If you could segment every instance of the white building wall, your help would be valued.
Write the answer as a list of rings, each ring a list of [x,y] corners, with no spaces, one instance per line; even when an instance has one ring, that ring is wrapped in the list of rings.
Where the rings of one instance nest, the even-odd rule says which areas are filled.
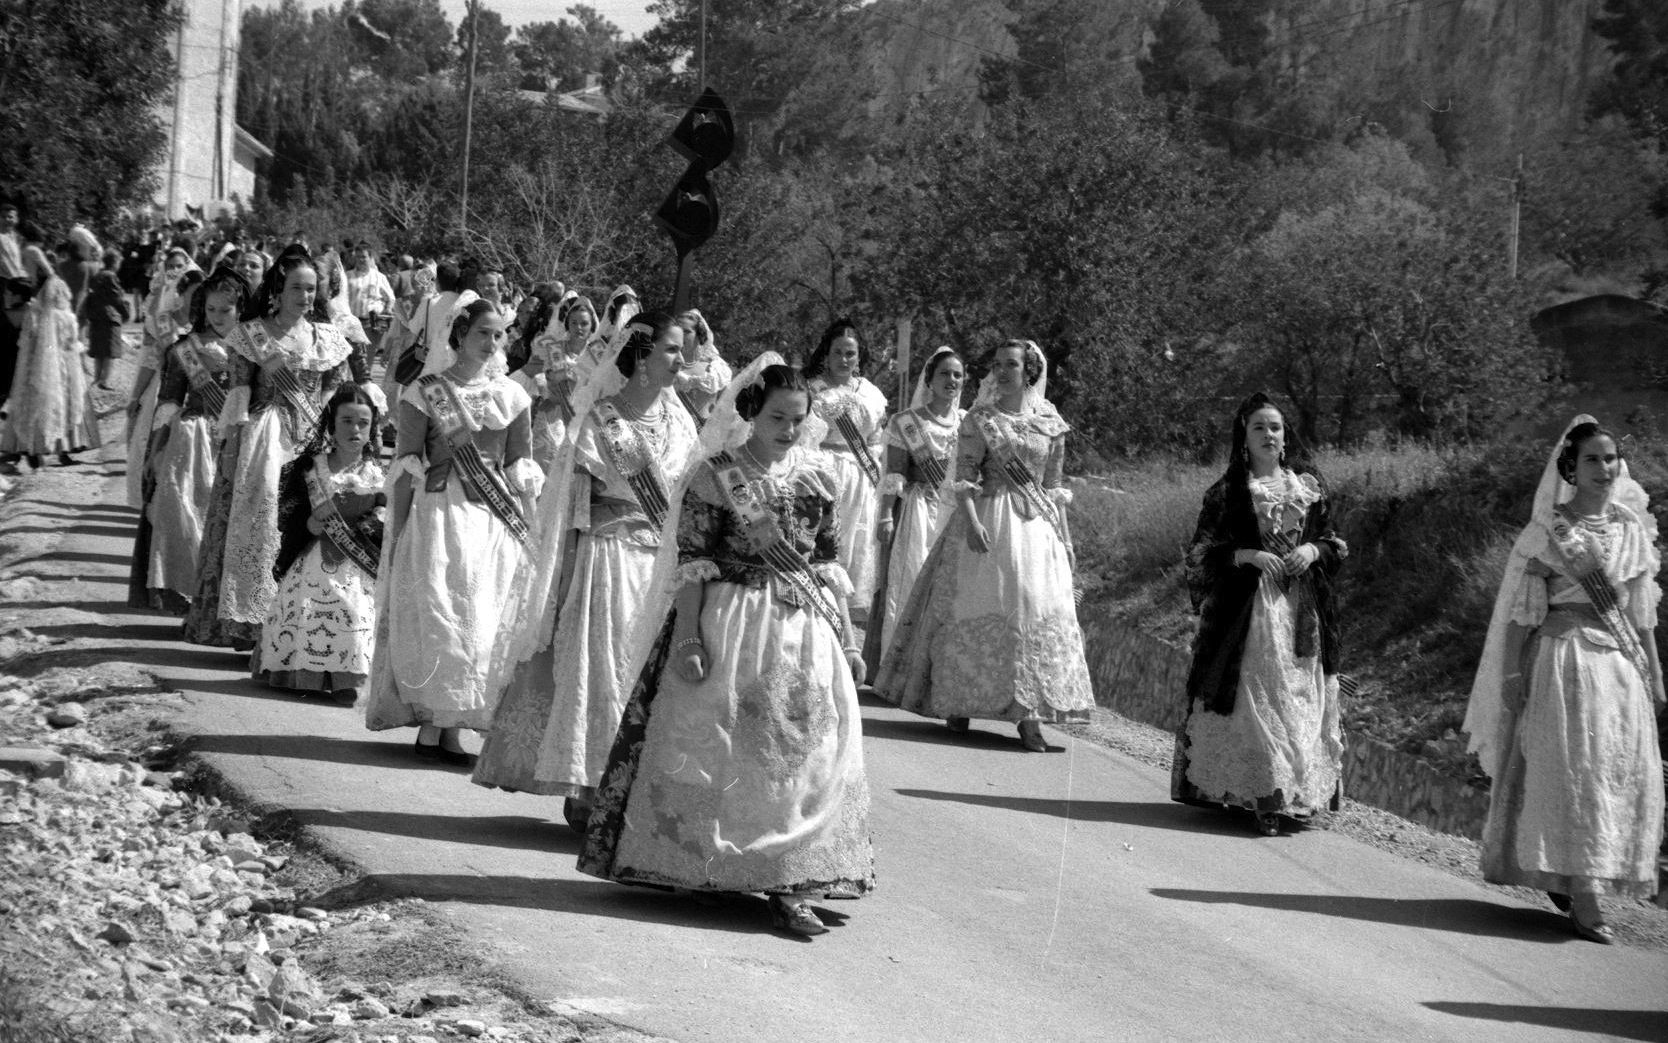
[[[186,217],[186,206],[199,207],[230,198],[233,191],[234,129],[242,0],[183,0],[184,22],[176,33],[172,48],[179,64],[175,92],[160,114],[169,140],[159,172],[161,185],[157,202],[169,218]]]

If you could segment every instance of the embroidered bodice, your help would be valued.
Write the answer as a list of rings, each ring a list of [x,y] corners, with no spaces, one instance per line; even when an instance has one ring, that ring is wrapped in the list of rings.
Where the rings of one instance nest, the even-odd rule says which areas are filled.
[[[644,416],[635,418],[617,397],[595,405],[575,444],[575,467],[589,479],[589,498],[575,497],[574,528],[588,529],[594,536],[615,535],[643,546],[657,546],[659,533],[642,508],[632,482],[652,479],[666,498],[673,496],[698,447],[698,435],[693,419],[674,395],[663,394]]]
[[[1003,489],[1016,488],[1002,452],[993,452],[989,435],[993,431],[1010,450],[1012,459],[1023,463],[1044,490],[1062,486],[1065,436],[1070,429],[1051,404],[1046,404],[1035,411],[1013,414],[987,403],[973,407],[962,419],[958,441],[956,479],[977,488],[981,495],[990,496]]]
[[[954,467],[960,426],[966,412],[958,407],[942,420],[923,405],[895,415],[886,424],[887,448],[898,452],[888,454],[888,472],[901,475],[906,484],[926,484],[930,481],[922,466],[922,456],[929,457],[939,462],[946,476],[950,475]],[[911,449],[905,429],[911,422],[920,435],[919,445]],[[899,456],[903,461],[901,471],[895,466]]]
[[[1271,547],[1294,546],[1300,541],[1308,507],[1322,497],[1321,487],[1313,475],[1282,471],[1276,475],[1266,478],[1249,478],[1249,487],[1252,505],[1264,543]]]
[[[810,381],[813,397],[813,408],[817,415],[828,423],[828,430],[822,441],[822,449],[849,452],[851,448],[836,422],[842,415],[851,417],[861,438],[871,446],[877,445],[887,407],[886,397],[876,386],[865,378],[857,377],[844,386],[832,387],[820,377]]]
[[[193,334],[175,343],[163,356],[158,401],[172,402],[181,407],[181,415],[186,418],[216,415],[207,406],[202,391],[192,385],[185,359],[185,352],[194,351],[196,357],[217,386],[224,390],[230,386],[231,374],[230,352],[222,342]]]
[[[229,386],[249,388],[247,409],[250,416],[269,410],[279,410],[287,445],[299,446],[310,442],[316,432],[310,428],[336,386],[352,376],[348,363],[353,348],[334,326],[304,320],[280,337],[273,337],[261,320],[241,324],[227,339],[232,365]],[[293,399],[296,394],[314,408],[311,416]]]
[[[455,391],[460,407],[478,425],[471,440],[487,466],[502,471],[528,457],[531,439],[529,412],[531,401],[526,392],[508,376],[495,376],[464,383],[444,374],[438,377]],[[396,457],[420,454],[425,465],[424,488],[431,492],[444,492],[451,476],[454,448],[433,415],[433,410],[423,394],[423,384],[419,381],[407,386],[400,396],[401,414]],[[462,485],[468,499],[477,500],[479,496],[467,481]]]
[[[833,565],[838,553],[839,526],[835,511],[835,481],[810,453],[797,449],[765,475],[752,467],[742,468],[754,496],[770,512],[756,526],[746,522],[729,506],[729,497],[720,486],[721,472],[737,465],[738,458],[723,454],[695,465],[698,469],[685,494],[677,533],[680,568],[684,575],[760,588],[770,585],[773,570],[763,552],[780,537],[811,565]],[[799,604],[791,585],[777,584],[777,596],[788,603]]]

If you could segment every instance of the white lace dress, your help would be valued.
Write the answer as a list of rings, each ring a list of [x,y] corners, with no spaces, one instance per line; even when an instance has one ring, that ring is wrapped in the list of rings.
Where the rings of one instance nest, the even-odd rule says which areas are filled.
[[[837,512],[841,524],[839,562],[854,586],[852,601],[854,619],[861,621],[867,614],[875,590],[879,550],[875,530],[878,507],[878,481],[867,476],[850,443],[840,432],[837,420],[842,414],[851,418],[878,469],[884,467],[883,426],[887,408],[886,396],[872,383],[860,376],[844,386],[830,387],[821,377],[811,381],[815,412],[830,425],[821,446],[822,455],[837,484]]]
[[[1483,839],[1482,865],[1486,880],[1563,893],[1605,893],[1649,898],[1656,892],[1664,810],[1663,776],[1652,689],[1598,616],[1584,587],[1570,576],[1565,560],[1583,553],[1600,562],[1617,598],[1621,619],[1651,641],[1660,595],[1655,579],[1659,559],[1636,514],[1617,503],[1599,524],[1562,517],[1551,527],[1536,522],[1541,548],[1532,558],[1532,573],[1512,611],[1512,623],[1532,629],[1527,697],[1513,727],[1514,740],[1494,784]]]
[[[74,313],[45,299],[29,304],[21,333],[11,392],[5,407],[7,418],[0,430],[0,451],[27,454],[44,454],[77,451],[100,444],[95,418],[87,408],[87,379],[82,362],[83,354]]]
[[[990,450],[980,422],[986,418],[999,425],[1057,511],[1070,497],[1062,486],[1064,439],[1069,427],[1050,404],[1037,410],[1011,415],[991,406],[975,406],[963,419],[958,440],[957,484],[962,492],[972,495],[990,545],[982,554],[967,547],[966,518],[957,510],[921,569],[876,678],[875,692],[905,709],[927,716],[1017,721],[1032,718],[1059,721],[1086,719],[1094,702],[1074,600],[1070,550],[1057,527],[1034,506]]]
[[[264,624],[254,658],[254,677],[274,687],[316,692],[334,692],[364,688],[370,671],[376,618],[375,579],[351,559],[331,545],[328,537],[318,536],[285,572]],[[377,462],[366,460],[330,475],[332,493],[374,493],[380,491],[386,477]],[[298,503],[295,509],[311,513],[310,504]]]
[[[948,417],[941,419],[922,406],[893,417],[887,424],[887,451],[889,460],[905,459],[901,470],[891,470],[882,481],[881,495],[898,495],[900,502],[888,563],[880,650],[888,648],[897,629],[897,622],[925,560],[953,516],[956,505],[954,482],[958,429],[965,411],[956,407]],[[922,466],[922,456],[939,461],[944,473],[943,480],[934,484]],[[921,444],[913,452],[906,441],[902,425],[912,419],[921,436]]]
[[[575,446],[575,468],[584,475],[575,485],[570,526],[578,535],[572,546],[573,574],[550,643],[516,668],[498,703],[490,732],[472,778],[475,783],[517,791],[586,798],[601,778],[633,683],[627,637],[649,598],[660,533],[640,507],[634,491],[599,441],[600,412],[594,409]],[[674,494],[697,449],[697,432],[690,414],[671,396],[664,396],[659,409],[630,424],[642,446],[658,463],[659,480],[668,497]]]
[[[1275,580],[1263,574],[1254,595],[1232,713],[1194,712],[1185,723],[1188,752],[1185,775],[1198,799],[1271,812],[1305,815],[1331,806],[1343,769],[1337,678],[1325,673],[1319,652],[1301,659],[1295,654],[1298,600]],[[1251,501],[1261,532],[1282,531],[1295,541],[1300,539],[1307,510],[1324,495],[1314,476],[1284,471],[1272,479],[1251,479]]]
[[[352,378],[346,362],[354,349],[334,325],[304,321],[276,340],[259,320],[241,324],[226,341],[235,355],[232,384],[221,418],[222,428],[243,425],[230,481],[231,495],[219,589],[219,613],[222,618],[258,626],[265,618],[278,588],[273,573],[279,547],[278,512],[280,474],[283,466],[295,460],[320,434],[317,426],[324,406],[337,383]],[[293,379],[299,394],[287,393],[284,384]]]
[[[399,438],[392,478],[409,475],[415,488],[407,519],[391,547],[386,539],[378,580],[379,619],[367,710],[367,727],[378,730],[422,724],[483,730],[490,725],[495,703],[485,681],[490,655],[523,546],[454,466],[452,452],[416,383],[402,391]],[[463,406],[479,427],[473,439],[488,469],[499,471],[513,495],[543,479],[531,455],[530,400],[523,389],[504,375],[453,385]]]

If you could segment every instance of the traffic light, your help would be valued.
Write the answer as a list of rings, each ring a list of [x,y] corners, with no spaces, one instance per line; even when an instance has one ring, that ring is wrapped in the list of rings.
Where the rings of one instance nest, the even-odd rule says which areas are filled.
[[[693,164],[680,178],[670,194],[654,214],[656,221],[671,237],[680,258],[708,240],[716,230],[719,222],[719,210],[716,198],[703,170]]]
[[[671,237],[679,259],[675,307],[680,310],[687,306],[689,293],[689,255],[715,233],[719,224],[719,206],[707,174],[726,160],[733,150],[735,138],[733,119],[727,105],[713,89],[707,87],[669,135],[672,146],[690,162],[654,216],[656,221]]]

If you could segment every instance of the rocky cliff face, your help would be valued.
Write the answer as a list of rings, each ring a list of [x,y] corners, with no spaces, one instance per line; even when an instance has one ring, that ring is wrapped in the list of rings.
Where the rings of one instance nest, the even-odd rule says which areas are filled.
[[[1293,78],[1318,84],[1338,104],[1340,121],[1358,119],[1380,122],[1418,147],[1445,151],[1452,160],[1504,162],[1517,150],[1565,131],[1580,119],[1589,89],[1610,65],[1605,43],[1589,26],[1602,0],[1289,0],[1270,19],[1279,64]],[[1012,30],[1023,12],[1041,6],[1025,0],[879,0],[865,11],[864,29],[877,96],[872,115],[899,111],[912,98],[934,94],[966,97],[969,110],[978,110],[978,69],[987,56],[1013,57],[1018,47]],[[1082,0],[1077,17],[1061,35],[1063,48],[1095,48],[1105,74],[1139,90],[1136,60],[1150,43],[1149,26],[1165,0]]]

